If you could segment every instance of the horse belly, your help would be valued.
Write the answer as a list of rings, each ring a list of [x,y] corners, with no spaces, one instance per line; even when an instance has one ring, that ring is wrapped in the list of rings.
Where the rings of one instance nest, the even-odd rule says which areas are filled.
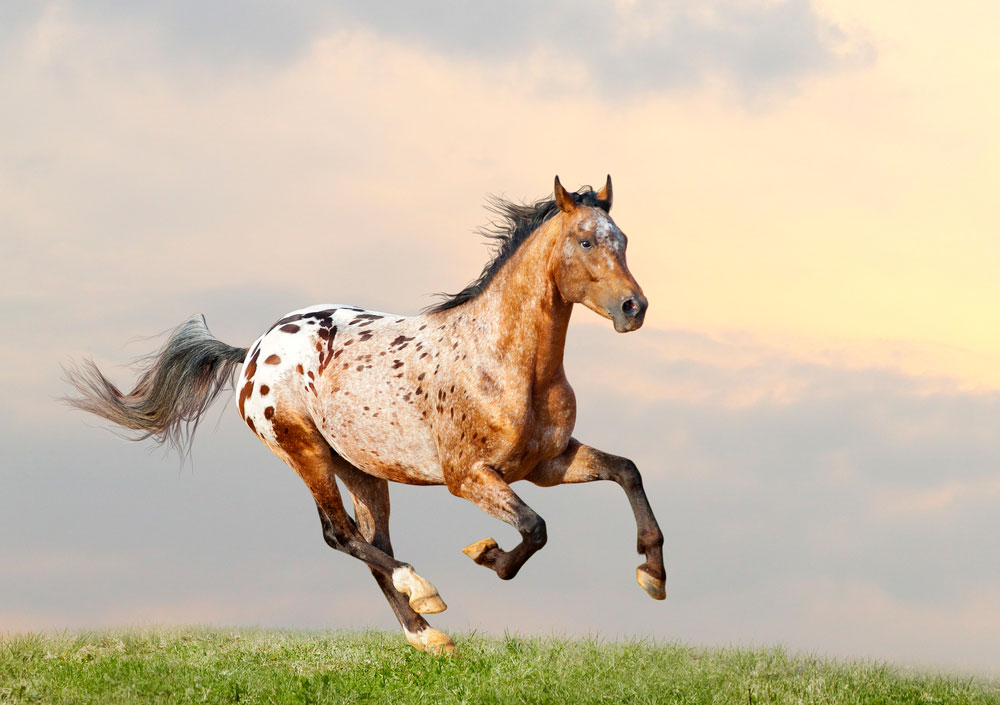
[[[378,399],[366,398],[363,403],[342,404],[335,400],[321,401],[316,414],[317,425],[331,447],[343,458],[368,474],[396,482],[425,485],[444,483],[436,448],[430,434],[401,416],[394,409],[378,406]]]
[[[318,393],[309,400],[313,417],[322,434],[339,455],[366,473],[392,481],[413,484],[439,484],[444,482],[435,441],[430,428],[423,420],[412,393],[413,383],[406,378],[414,364],[407,342],[415,340],[419,333],[409,331],[408,320],[391,319],[389,326],[376,321],[365,329],[371,333],[346,330],[342,336],[354,340],[316,382]]]

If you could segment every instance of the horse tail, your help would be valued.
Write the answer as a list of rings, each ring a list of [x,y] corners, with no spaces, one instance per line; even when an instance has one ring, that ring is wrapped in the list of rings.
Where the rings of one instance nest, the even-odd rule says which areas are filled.
[[[248,349],[229,346],[215,338],[209,331],[203,316],[197,313],[172,332],[166,344],[158,351],[136,361],[140,369],[139,379],[131,393],[124,394],[105,376],[91,359],[85,359],[81,367],[65,369],[66,378],[80,396],[63,398],[73,407],[90,412],[138,433],[124,435],[131,440],[141,440],[152,437],[158,445],[169,441],[183,456],[188,451],[200,418],[221,392],[231,385],[237,367],[246,357]]]

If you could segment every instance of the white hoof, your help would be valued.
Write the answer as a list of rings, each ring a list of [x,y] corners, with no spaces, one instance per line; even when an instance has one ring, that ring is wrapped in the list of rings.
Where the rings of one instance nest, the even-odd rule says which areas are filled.
[[[456,648],[454,642],[445,634],[430,627],[428,627],[418,632],[414,633],[406,631],[406,638],[411,645],[418,650],[438,655],[450,655],[456,653]]]
[[[396,590],[403,594],[409,596],[409,605],[416,613],[429,614],[443,612],[447,607],[434,586],[420,576],[409,566],[403,566],[392,572],[392,582]]]
[[[488,551],[499,548],[497,542],[492,538],[487,538],[473,543],[461,550],[474,561],[478,564],[482,564],[484,560],[483,557]]]

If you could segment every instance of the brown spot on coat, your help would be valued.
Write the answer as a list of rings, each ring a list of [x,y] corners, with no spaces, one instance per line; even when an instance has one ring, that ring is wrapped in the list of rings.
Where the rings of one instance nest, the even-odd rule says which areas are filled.
[[[272,354],[267,357],[264,362],[267,364],[276,365],[281,363],[281,359],[277,354]]]
[[[247,381],[241,390],[238,402],[238,406],[241,416],[246,416],[244,408],[246,400],[252,393],[254,385],[253,381]]]
[[[288,324],[280,327],[280,330],[287,333],[296,333],[300,330],[300,326],[293,324]]]
[[[264,409],[264,418],[270,420],[274,415],[275,411],[275,407],[269,406]]]
[[[266,385],[262,385],[259,390],[261,396],[266,396],[269,392],[269,387]]]
[[[337,356],[333,352],[334,338],[337,331],[336,325],[329,330],[326,340],[325,352],[321,352],[318,369],[318,374],[321,376],[329,364]]]
[[[276,328],[293,322],[301,320],[305,316],[302,314],[292,314],[294,315],[287,316],[279,320],[274,324],[271,327],[268,332],[270,332]]]

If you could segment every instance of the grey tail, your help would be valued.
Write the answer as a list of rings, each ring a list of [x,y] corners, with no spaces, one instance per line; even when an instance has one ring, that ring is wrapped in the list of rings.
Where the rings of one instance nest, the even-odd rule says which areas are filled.
[[[141,373],[132,392],[124,394],[105,376],[91,359],[85,359],[80,367],[72,367],[65,370],[65,378],[75,389],[79,396],[63,398],[72,407],[93,413],[135,433],[125,435],[132,440],[154,439],[157,444],[168,442],[184,456],[189,449],[200,418],[221,392],[231,385],[237,367],[246,357],[248,349],[229,346],[212,336],[202,315],[196,314],[172,332],[167,342],[159,351],[136,361]]]

